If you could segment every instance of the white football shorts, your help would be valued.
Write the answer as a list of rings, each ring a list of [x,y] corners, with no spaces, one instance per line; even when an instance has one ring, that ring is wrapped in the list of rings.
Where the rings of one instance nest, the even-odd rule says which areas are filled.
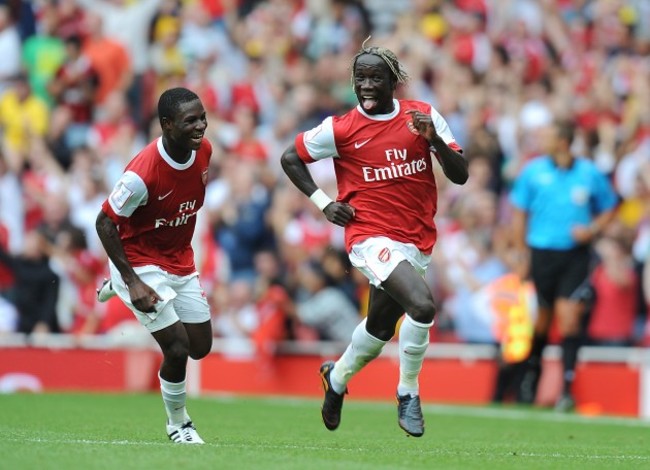
[[[349,256],[352,265],[364,274],[375,287],[381,288],[381,283],[387,279],[400,262],[407,261],[415,268],[420,275],[424,276],[431,261],[431,256],[423,253],[413,244],[394,241],[386,237],[372,237],[352,246]]]
[[[141,280],[152,288],[163,299],[157,303],[155,312],[142,312],[136,309],[131,302],[128,290],[118,270],[113,264],[109,262],[112,286],[118,296],[134,314],[140,323],[152,333],[163,329],[173,324],[179,320],[184,323],[201,323],[211,320],[210,311],[206,296],[199,282],[198,272],[184,276],[173,275],[156,266],[149,266],[135,267],[134,270]]]

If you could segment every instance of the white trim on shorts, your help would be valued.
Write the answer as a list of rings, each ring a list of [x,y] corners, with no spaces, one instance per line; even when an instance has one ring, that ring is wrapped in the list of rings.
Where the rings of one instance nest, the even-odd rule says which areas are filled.
[[[420,275],[424,276],[431,261],[431,256],[421,252],[414,244],[398,242],[385,237],[370,237],[352,246],[349,254],[349,258],[353,266],[363,273],[375,287],[380,288],[382,283],[387,279],[400,262],[407,261],[413,266]]]
[[[142,312],[136,309],[131,302],[129,292],[119,272],[113,263],[109,263],[112,286],[117,295],[122,301],[134,314],[138,321],[152,333],[163,329],[179,321],[186,323],[203,323],[210,320],[210,311],[206,296],[200,284],[197,272],[184,276],[170,274],[159,267],[151,265],[133,268],[141,280],[152,288],[163,299],[155,305],[155,312]]]

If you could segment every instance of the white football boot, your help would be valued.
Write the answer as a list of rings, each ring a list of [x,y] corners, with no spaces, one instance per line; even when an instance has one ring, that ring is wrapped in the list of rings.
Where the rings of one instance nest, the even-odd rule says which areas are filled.
[[[168,436],[174,443],[187,444],[204,444],[204,442],[198,434],[191,420],[184,424],[180,425],[175,425],[167,424],[166,427]]]
[[[112,284],[110,279],[104,279],[101,287],[97,291],[97,298],[99,302],[105,302],[116,295],[116,292],[112,288]]]

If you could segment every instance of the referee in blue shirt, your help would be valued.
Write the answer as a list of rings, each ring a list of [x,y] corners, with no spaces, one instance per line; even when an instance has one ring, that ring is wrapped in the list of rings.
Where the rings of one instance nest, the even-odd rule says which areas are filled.
[[[588,281],[591,256],[590,244],[613,218],[618,198],[609,181],[589,159],[574,157],[570,149],[574,136],[573,124],[557,122],[548,127],[546,141],[548,154],[531,160],[524,168],[516,180],[509,199],[514,207],[513,228],[522,274],[530,272],[537,294],[539,306],[531,351],[521,385],[519,399],[528,403],[534,402],[541,370],[541,358],[553,317],[557,315],[557,326],[562,338],[562,358],[564,374],[563,391],[556,404],[556,409],[563,411],[573,410],[575,403],[571,391],[580,340],[580,327],[584,306],[579,296],[580,288]]]

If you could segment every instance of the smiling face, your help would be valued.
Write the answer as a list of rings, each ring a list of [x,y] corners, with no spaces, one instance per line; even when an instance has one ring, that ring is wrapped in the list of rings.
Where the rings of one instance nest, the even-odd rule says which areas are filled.
[[[354,90],[358,100],[363,110],[370,115],[377,114],[386,114],[394,110],[393,95],[396,84],[396,80],[390,68],[382,58],[373,54],[362,54],[357,60],[354,66]]]
[[[163,132],[170,144],[180,152],[188,152],[192,150],[198,150],[201,144],[207,125],[206,113],[201,101],[197,99],[191,101],[179,103],[174,118],[162,117],[162,124]]]

